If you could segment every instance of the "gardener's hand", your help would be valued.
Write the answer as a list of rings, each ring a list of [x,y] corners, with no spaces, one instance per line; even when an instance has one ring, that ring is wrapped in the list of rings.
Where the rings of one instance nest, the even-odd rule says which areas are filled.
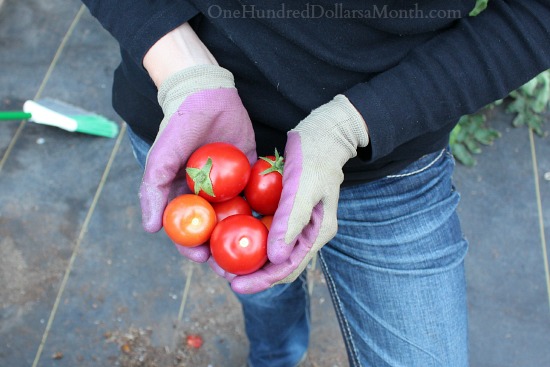
[[[190,155],[202,145],[213,142],[226,142],[234,145],[244,152],[252,164],[256,161],[255,139],[250,119],[235,88],[232,73],[216,65],[199,65],[186,68],[170,76],[163,81],[159,89],[158,98],[165,116],[160,126],[159,132],[148,155],[140,191],[143,228],[149,232],[158,232],[162,227],[162,216],[167,203],[176,196],[189,191],[185,179],[185,165]],[[197,262],[206,262],[210,256],[209,246],[205,245],[192,248],[177,246],[181,254]]]
[[[343,173],[342,168],[346,162],[357,154],[357,148],[367,146],[369,141],[367,127],[362,117],[345,96],[339,94],[330,102],[316,109],[294,129],[289,132],[285,152],[285,166],[283,174],[283,192],[268,236],[268,253],[269,263],[257,272],[248,275],[234,277],[231,281],[232,289],[240,293],[255,293],[266,289],[276,284],[291,282],[297,278],[317,251],[335,236],[337,229],[337,210],[340,186],[343,181]]]
[[[177,195],[188,192],[185,180],[184,166],[192,152],[202,145],[216,141],[227,142],[235,145],[245,153],[251,162],[256,161],[255,142],[254,135],[249,117],[236,91],[232,74],[227,70],[220,67],[214,57],[202,42],[188,23],[184,23],[162,37],[148,50],[143,59],[143,65],[159,90],[158,99],[164,114],[156,139],[148,155],[140,193],[143,228],[149,232],[158,232],[162,227],[162,216],[167,203]],[[197,262],[205,262],[210,256],[209,246],[203,245],[193,248],[177,246],[181,254]]]

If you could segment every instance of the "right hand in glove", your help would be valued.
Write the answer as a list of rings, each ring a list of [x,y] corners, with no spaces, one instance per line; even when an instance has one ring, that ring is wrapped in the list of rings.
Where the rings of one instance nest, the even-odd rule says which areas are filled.
[[[234,145],[245,153],[252,164],[257,159],[254,133],[249,116],[241,101],[234,84],[233,76],[229,71],[218,66],[209,64],[188,67],[173,74],[163,81],[159,88],[158,99],[164,113],[164,118],[161,123],[158,134],[148,154],[140,192],[143,228],[149,232],[158,232],[162,227],[162,219],[164,210],[169,201],[176,196],[190,191],[185,181],[185,165],[190,155],[198,148],[205,144],[213,142],[226,142]],[[181,254],[196,262],[206,262],[211,255],[207,244],[191,248],[176,246]]]
[[[357,155],[357,148],[368,146],[369,140],[368,129],[362,116],[344,95],[337,95],[333,100],[315,109],[293,129],[288,132],[285,150],[285,165],[283,175],[283,188],[278,206],[269,232],[267,248],[269,263],[259,270],[253,273],[229,279],[233,290],[239,293],[257,293],[277,284],[293,282],[300,275],[317,252],[336,235],[338,226],[337,211],[341,184],[344,179],[343,166],[348,160]],[[323,151],[331,154],[318,154]]]

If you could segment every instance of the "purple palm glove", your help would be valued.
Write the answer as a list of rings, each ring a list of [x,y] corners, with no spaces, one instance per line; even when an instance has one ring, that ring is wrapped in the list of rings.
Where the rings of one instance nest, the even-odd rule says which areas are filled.
[[[142,211],[142,225],[147,232],[158,232],[162,227],[162,219],[164,210],[168,202],[176,196],[190,191],[185,180],[185,165],[190,155],[202,145],[213,142],[225,142],[230,143],[241,149],[252,163],[257,159],[254,134],[251,122],[234,85],[233,75],[227,70],[215,65],[200,65],[184,69],[168,78],[159,88],[158,99],[165,116],[160,126],[158,134],[148,155],[140,191],[140,199]],[[196,262],[206,262],[210,256],[210,250],[206,244],[192,248],[177,246],[181,254]]]
[[[233,290],[239,293],[255,293],[266,289],[276,284],[292,282],[297,278],[320,248],[333,238],[337,231],[337,210],[340,187],[343,180],[342,168],[346,162],[357,154],[357,148],[367,146],[369,142],[367,128],[363,118],[345,96],[339,94],[331,101],[315,110],[295,128],[288,133],[285,155],[285,165],[283,175],[283,192],[268,236],[268,257],[270,262],[261,269],[254,273],[230,279]]]

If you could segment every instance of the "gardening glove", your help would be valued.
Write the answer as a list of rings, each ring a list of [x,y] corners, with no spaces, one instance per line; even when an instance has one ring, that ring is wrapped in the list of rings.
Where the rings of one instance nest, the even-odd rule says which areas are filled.
[[[255,293],[266,289],[276,284],[292,282],[297,278],[320,248],[333,238],[337,231],[337,211],[340,187],[344,177],[343,166],[351,158],[357,155],[357,148],[367,146],[369,141],[367,128],[365,122],[360,114],[345,96],[337,95],[332,101],[316,109],[287,134],[287,141],[285,151],[285,165],[283,173],[283,189],[278,208],[274,216],[268,239],[268,253],[269,263],[256,272],[248,275],[234,277],[231,281],[232,289],[239,293]]]
[[[226,279],[227,281],[231,282],[237,275],[234,274],[226,271],[219,266],[212,256],[208,259],[208,261],[207,262],[210,268],[219,276]]]
[[[226,142],[234,145],[245,153],[252,164],[257,159],[254,134],[251,122],[234,85],[233,75],[227,70],[215,65],[199,65],[184,69],[170,76],[159,88],[158,99],[164,114],[157,136],[148,154],[140,191],[140,199],[142,211],[142,225],[147,232],[158,232],[162,227],[163,212],[168,202],[178,195],[190,192],[185,180],[185,165],[190,155],[198,148],[205,144],[215,142]],[[177,245],[179,252],[193,261],[204,262],[211,256],[208,244],[190,248]]]

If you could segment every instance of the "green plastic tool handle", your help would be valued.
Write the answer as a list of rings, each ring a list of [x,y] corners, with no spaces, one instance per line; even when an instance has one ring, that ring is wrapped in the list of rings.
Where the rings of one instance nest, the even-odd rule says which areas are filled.
[[[27,113],[22,111],[0,111],[0,120],[21,120],[28,119],[32,116],[31,113]]]

